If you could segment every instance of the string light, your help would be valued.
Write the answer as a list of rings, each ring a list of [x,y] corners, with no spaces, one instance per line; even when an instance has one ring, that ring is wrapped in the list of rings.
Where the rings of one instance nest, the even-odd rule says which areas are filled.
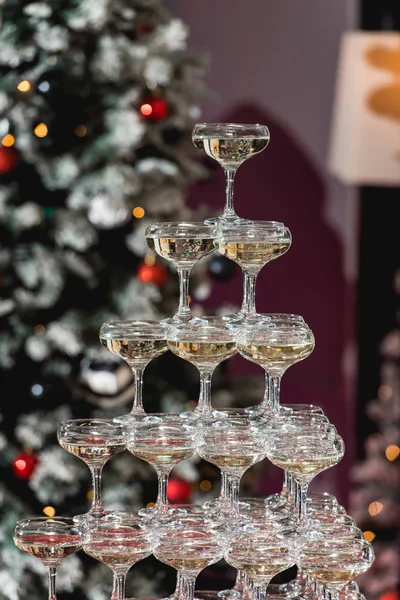
[[[364,539],[369,542],[371,542],[375,539],[376,535],[374,532],[368,530],[363,532]]]
[[[385,401],[391,398],[393,391],[391,387],[388,385],[384,384],[379,387],[378,392],[378,396],[381,400]]]
[[[396,460],[399,456],[400,454],[400,450],[399,446],[395,445],[390,445],[386,448],[385,453],[385,455],[388,460],[392,462]]]
[[[139,219],[145,216],[145,211],[142,207],[138,206],[133,209],[132,213],[134,217]]]
[[[46,137],[48,133],[48,129],[46,125],[43,123],[41,123],[37,125],[34,130],[34,133],[37,137],[42,138]]]
[[[146,508],[151,508],[155,506],[155,503],[153,502],[149,502],[146,506]]]
[[[51,517],[55,516],[56,512],[55,508],[51,506],[47,506],[43,508],[43,512],[46,516]]]
[[[46,330],[46,328],[45,326],[41,324],[37,324],[34,328],[33,330],[35,334],[40,336],[44,334]]]
[[[7,134],[2,138],[2,142],[1,142],[4,147],[10,147],[14,145],[15,141],[15,140],[14,136],[10,134]]]
[[[204,480],[200,482],[199,486],[201,491],[206,492],[210,491],[212,487],[212,486],[211,482],[207,480]]]
[[[153,109],[151,105],[147,103],[146,103],[142,105],[141,104],[140,111],[143,116],[150,116],[153,111]]]
[[[381,502],[377,501],[375,501],[370,504],[368,508],[368,511],[371,516],[375,516],[379,514],[383,509],[383,505]]]
[[[86,136],[87,132],[87,128],[83,124],[79,124],[79,125],[75,127],[74,132],[77,137],[82,137]]]
[[[26,92],[30,91],[31,87],[31,85],[29,81],[27,80],[23,80],[17,85],[17,89],[21,92]]]
[[[86,494],[86,499],[91,502],[93,499],[94,493],[92,489],[90,489]]]
[[[31,388],[31,394],[36,397],[38,397],[42,395],[44,390],[42,385],[40,384],[34,384]]]

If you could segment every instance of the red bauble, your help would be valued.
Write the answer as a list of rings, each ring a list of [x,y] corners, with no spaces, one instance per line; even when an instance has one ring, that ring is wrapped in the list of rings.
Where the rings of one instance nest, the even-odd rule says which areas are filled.
[[[11,148],[5,147],[0,146],[0,174],[4,174],[10,171],[15,167],[18,162],[18,155],[16,151]]]
[[[137,276],[139,280],[143,283],[153,283],[161,288],[166,282],[167,276],[167,272],[166,268],[162,263],[156,262],[150,266],[144,262],[142,262],[137,271]]]
[[[38,463],[38,459],[36,455],[32,453],[27,452],[23,452],[16,456],[13,461],[13,469],[14,473],[18,478],[23,479],[30,479]]]
[[[148,99],[144,99],[140,107],[140,111],[143,116],[150,121],[159,122],[164,120],[168,117],[169,113],[169,106],[164,98],[152,98]]]
[[[167,492],[167,497],[169,502],[173,504],[182,504],[186,503],[190,500],[192,493],[192,488],[190,484],[186,481],[182,479],[176,478],[171,478],[168,483]]]

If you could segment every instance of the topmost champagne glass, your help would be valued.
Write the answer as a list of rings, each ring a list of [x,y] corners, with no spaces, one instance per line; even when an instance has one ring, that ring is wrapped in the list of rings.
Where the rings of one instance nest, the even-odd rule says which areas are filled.
[[[224,169],[226,181],[226,201],[224,211],[220,217],[209,219],[205,221],[212,224],[220,221],[228,223],[244,221],[235,212],[233,204],[233,196],[234,180],[238,167],[245,161],[266,148],[270,139],[269,129],[264,125],[256,124],[216,123],[203,123],[194,125],[192,139],[195,146],[217,161]]]

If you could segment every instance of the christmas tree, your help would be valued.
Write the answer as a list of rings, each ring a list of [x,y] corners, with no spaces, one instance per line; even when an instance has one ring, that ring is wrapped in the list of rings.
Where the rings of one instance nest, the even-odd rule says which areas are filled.
[[[350,496],[350,512],[364,532],[364,538],[374,543],[376,558],[370,570],[359,578],[360,587],[371,600],[395,600],[399,598],[400,573],[399,569],[400,533],[400,327],[398,311],[393,317],[393,328],[389,330],[380,343],[379,351],[380,357],[380,381],[376,398],[367,403],[366,413],[370,423],[370,432],[365,441],[363,460],[353,468],[352,475],[354,486]],[[394,287],[397,297],[400,295],[400,270],[395,275]]]
[[[101,347],[97,336],[101,323],[113,319],[158,319],[175,312],[178,295],[176,272],[148,251],[143,232],[150,221],[196,220],[184,203],[184,185],[204,173],[192,156],[190,128],[199,115],[197,104],[203,92],[204,59],[187,52],[187,27],[178,19],[170,18],[158,0],[56,0],[52,2],[23,2],[0,0],[1,21],[0,40],[0,362],[2,377],[0,520],[0,597],[14,600],[20,596],[38,597],[44,592],[35,580],[44,575],[39,561],[13,548],[12,527],[17,519],[36,514],[76,514],[88,510],[91,486],[87,466],[57,446],[56,429],[62,419],[92,416],[110,416],[127,413],[133,396],[132,375],[128,366]],[[145,411],[179,412],[198,395],[198,376],[194,368],[169,353],[153,362],[145,372]],[[156,474],[127,453],[112,459],[104,471],[104,502],[106,507],[136,509],[156,498]],[[59,570],[58,591],[81,593],[94,600],[110,597],[110,576],[107,569],[72,555]],[[130,595],[157,596],[164,585],[149,563],[149,578],[137,576]],[[191,493],[190,482],[198,478],[196,466],[186,464],[181,471],[184,486],[170,485],[171,500],[182,501]],[[194,298],[207,294],[206,268],[199,265],[190,286]]]

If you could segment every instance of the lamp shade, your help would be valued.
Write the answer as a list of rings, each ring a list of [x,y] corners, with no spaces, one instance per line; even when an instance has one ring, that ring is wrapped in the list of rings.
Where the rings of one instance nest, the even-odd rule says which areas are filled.
[[[400,34],[392,32],[369,32],[357,31],[344,34],[341,45],[328,163],[330,171],[345,183],[357,185],[388,186],[400,186]]]

